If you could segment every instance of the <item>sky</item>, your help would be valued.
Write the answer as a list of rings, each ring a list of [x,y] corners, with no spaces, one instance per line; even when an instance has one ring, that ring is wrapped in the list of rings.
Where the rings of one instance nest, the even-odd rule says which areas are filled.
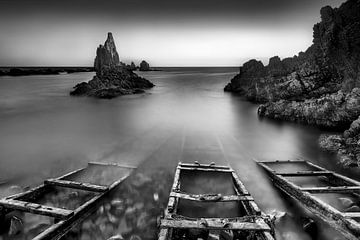
[[[312,28],[315,23],[320,21],[320,8],[327,5],[338,7],[345,0],[164,0],[0,0],[0,66],[92,66],[98,45],[104,43],[108,32],[112,31],[121,61],[128,63],[132,61],[137,63],[144,59],[154,66],[239,66],[247,60],[255,58],[267,63],[269,57],[277,55],[282,58],[296,55],[299,51],[304,51],[312,44]]]

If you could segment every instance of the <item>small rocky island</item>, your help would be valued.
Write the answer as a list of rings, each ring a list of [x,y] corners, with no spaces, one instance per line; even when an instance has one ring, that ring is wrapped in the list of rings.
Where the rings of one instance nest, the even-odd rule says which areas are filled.
[[[104,45],[100,45],[97,49],[94,66],[96,74],[91,81],[78,84],[74,87],[74,90],[69,95],[76,96],[87,96],[110,99],[121,95],[143,93],[145,89],[153,88],[154,84],[136,74],[128,67],[124,63],[120,62],[119,55],[118,55],[112,33],[109,33]]]
[[[349,0],[333,10],[329,5],[321,9],[321,22],[314,25],[313,30],[313,44],[305,51],[296,56],[282,60],[277,56],[270,59],[268,65],[264,66],[261,61],[251,60],[245,63],[240,69],[240,73],[234,77],[224,90],[244,95],[248,100],[262,104],[258,109],[258,114],[263,117],[296,122],[337,130],[350,128],[341,135],[320,136],[320,146],[328,150],[337,152],[340,159],[346,166],[356,166],[360,165],[360,52],[360,0]]]

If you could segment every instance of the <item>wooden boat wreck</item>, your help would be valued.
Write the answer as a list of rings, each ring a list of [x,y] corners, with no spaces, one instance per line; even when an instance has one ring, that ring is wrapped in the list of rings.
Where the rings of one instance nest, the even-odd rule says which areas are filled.
[[[160,230],[158,240],[192,239],[237,239],[260,240],[273,240],[274,230],[268,216],[261,211],[232,168],[227,166],[219,166],[214,164],[204,165],[196,162],[193,164],[183,163],[179,163],[176,169],[174,180],[170,195],[168,204],[163,217],[160,222]]]
[[[51,218],[53,223],[50,227],[39,233],[33,239],[37,240],[54,239],[59,239],[92,214],[102,204],[105,197],[115,188],[129,176],[134,167],[124,166],[111,163],[98,163],[88,163],[87,167],[81,168],[54,179],[45,180],[43,184],[39,186],[24,192],[0,199],[0,220],[4,221],[5,217],[15,211],[22,212],[26,214],[33,214]],[[85,203],[80,201],[77,206],[72,206],[73,209],[65,209],[66,199],[61,199],[66,193],[72,194],[71,198],[78,198],[82,200],[86,199]],[[48,200],[57,199],[57,203]],[[60,201],[61,206],[54,206],[59,204]]]
[[[300,202],[306,208],[312,212],[316,216],[326,222],[344,236],[347,240],[356,240],[360,239],[360,182],[354,180],[331,171],[325,169],[310,162],[302,160],[291,160],[289,161],[269,161],[257,162],[264,169],[265,169],[275,186],[280,189],[292,198]]]

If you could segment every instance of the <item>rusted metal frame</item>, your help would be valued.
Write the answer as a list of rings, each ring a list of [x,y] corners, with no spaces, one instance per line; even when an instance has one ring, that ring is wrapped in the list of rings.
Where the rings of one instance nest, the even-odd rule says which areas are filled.
[[[357,240],[360,235],[360,224],[352,219],[346,218],[341,212],[317,198],[311,195],[310,193],[301,191],[301,188],[292,183],[281,176],[277,175],[272,169],[267,167],[265,164],[259,163],[268,173],[273,183],[285,193],[292,198],[300,202],[309,210],[315,215],[317,216],[341,233],[346,239],[351,240]]]
[[[33,240],[58,240],[62,238],[68,231],[89,217],[92,213],[96,211],[99,205],[101,205],[103,199],[114,189],[129,176],[130,172],[117,181],[110,185],[108,191],[99,194],[88,201],[82,205],[78,208],[74,210],[74,214],[69,218],[65,220],[62,220],[53,225],[35,237]]]
[[[205,164],[201,164],[185,163],[179,163],[179,166],[182,167],[189,167],[202,168],[206,168],[223,169],[230,169],[230,167],[228,166],[217,165]]]
[[[15,210],[19,210],[23,212],[33,213],[34,214],[47,216],[56,218],[57,219],[64,219],[69,218],[72,214],[73,216],[73,211],[65,209],[48,206],[46,206],[39,204],[22,201],[10,199],[3,199],[1,200],[0,201],[0,206],[10,209]]]
[[[89,166],[93,165],[97,166],[110,167],[112,166],[121,168],[136,169],[136,167],[134,166],[124,165],[116,163],[112,163],[96,162],[89,162],[88,164]]]
[[[212,195],[206,194],[190,194],[179,192],[171,192],[169,197],[173,197],[185,199],[194,201],[213,202],[219,202],[238,201],[254,201],[253,197],[249,195],[229,195],[223,196],[220,194],[210,194]]]
[[[47,179],[49,180],[45,180],[44,183],[46,185],[50,185],[63,187],[76,189],[94,192],[104,192],[108,190],[108,188],[107,186],[99,185],[92,184],[79,182],[66,180],[52,179]]]
[[[200,220],[195,220],[173,219],[165,219],[167,218],[161,220],[161,228],[176,228],[180,229],[184,228],[197,229],[206,229],[211,230],[209,229],[220,230],[228,230],[249,231],[270,231],[271,229],[266,223],[262,221],[248,222],[229,222],[222,219],[207,218],[203,218]]]
[[[305,191],[311,193],[348,193],[352,193],[360,190],[360,186],[331,186],[327,187],[300,187],[301,192],[302,191]]]

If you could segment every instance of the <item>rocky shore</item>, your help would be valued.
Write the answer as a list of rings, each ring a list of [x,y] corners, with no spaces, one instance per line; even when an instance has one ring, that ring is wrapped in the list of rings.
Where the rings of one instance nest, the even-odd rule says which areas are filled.
[[[234,77],[224,90],[236,93],[244,96],[250,101],[262,103],[258,110],[259,116],[308,124],[331,129],[350,129],[343,134],[336,150],[341,152],[342,159],[347,158],[346,165],[357,166],[360,162],[355,153],[360,150],[360,146],[354,145],[354,136],[359,136],[360,131],[354,127],[360,114],[360,29],[360,0],[348,0],[338,8],[325,7],[320,10],[321,22],[314,25],[313,30],[313,43],[305,52],[301,52],[296,56],[281,60],[278,56],[270,58],[268,66],[264,66],[261,61],[251,60],[240,67],[240,73]],[[325,139],[339,139],[332,136],[327,138],[322,137],[320,142],[324,143]],[[346,132],[352,131],[350,140]],[[328,144],[320,144],[324,146]]]
[[[154,86],[154,84],[134,73],[131,68],[120,62],[113,37],[111,33],[108,33],[108,37],[104,45],[100,45],[97,50],[97,54],[95,59],[94,66],[96,74],[93,79],[88,82],[83,82],[76,85],[70,95],[75,96],[87,96],[99,98],[105,98],[110,99],[121,95],[141,93]]]

